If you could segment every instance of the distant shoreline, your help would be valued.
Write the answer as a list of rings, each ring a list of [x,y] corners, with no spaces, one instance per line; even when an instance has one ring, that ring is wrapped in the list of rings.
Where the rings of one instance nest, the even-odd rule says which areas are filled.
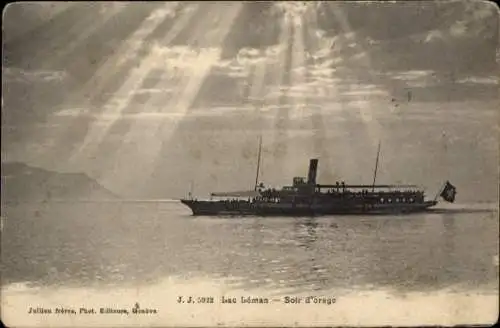
[[[19,203],[17,204],[24,203],[169,203],[180,202],[176,199],[150,199],[152,200],[144,199],[103,199],[99,200],[89,199],[51,199],[49,200],[2,200],[2,204],[15,203]]]

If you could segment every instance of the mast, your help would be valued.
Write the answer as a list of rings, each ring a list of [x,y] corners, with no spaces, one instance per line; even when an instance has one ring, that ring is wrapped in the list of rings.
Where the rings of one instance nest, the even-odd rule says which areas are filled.
[[[194,183],[192,179],[190,183],[189,199],[193,199],[193,190],[194,186],[193,188]]]
[[[256,176],[254,189],[255,191],[257,190],[259,175],[260,165],[261,159],[262,141],[262,136],[260,136],[259,141],[258,161],[257,165]]]
[[[372,188],[372,192],[373,192],[375,188],[375,184],[377,172],[379,160],[379,158],[381,143],[379,139],[377,154],[375,166],[374,173]]]

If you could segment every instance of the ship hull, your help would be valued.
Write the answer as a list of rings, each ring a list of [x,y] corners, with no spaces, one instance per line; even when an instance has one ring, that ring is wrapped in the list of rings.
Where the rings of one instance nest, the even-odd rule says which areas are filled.
[[[371,205],[363,204],[319,204],[315,205],[303,204],[291,205],[293,204],[267,203],[235,202],[213,201],[181,200],[182,203],[190,208],[194,216],[311,216],[334,215],[371,215],[400,214],[420,212],[424,211],[437,204],[437,201],[426,201],[421,203],[381,204],[375,204]]]

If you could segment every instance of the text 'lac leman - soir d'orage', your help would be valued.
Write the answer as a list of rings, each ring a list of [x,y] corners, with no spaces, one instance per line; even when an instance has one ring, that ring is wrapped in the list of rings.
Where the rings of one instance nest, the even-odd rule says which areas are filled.
[[[293,304],[326,304],[328,305],[336,303],[336,297],[320,297],[316,296],[296,297],[286,296],[282,298],[271,299],[264,297],[252,297],[248,296],[234,297],[223,296],[219,298],[215,298],[210,296],[205,297],[183,296],[177,296],[177,303],[192,304],[212,304],[218,302],[220,304],[268,304],[272,303]]]

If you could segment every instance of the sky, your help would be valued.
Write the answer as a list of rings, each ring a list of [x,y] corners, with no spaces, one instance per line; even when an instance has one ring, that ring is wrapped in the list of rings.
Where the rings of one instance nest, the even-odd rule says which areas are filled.
[[[479,1],[415,2],[263,2],[67,3],[18,3],[9,5],[4,13],[4,31],[2,131],[2,163],[18,162],[51,171],[85,174],[107,189],[125,198],[176,198],[184,196],[193,184],[195,194],[253,188],[259,136],[263,137],[262,181],[274,186],[289,184],[294,176],[305,176],[310,157],[320,158],[318,181],[330,184],[339,179],[354,183],[371,183],[378,141],[382,142],[379,181],[422,184],[432,195],[446,179],[454,181],[464,202],[498,198],[498,18],[498,9],[491,3]]]

